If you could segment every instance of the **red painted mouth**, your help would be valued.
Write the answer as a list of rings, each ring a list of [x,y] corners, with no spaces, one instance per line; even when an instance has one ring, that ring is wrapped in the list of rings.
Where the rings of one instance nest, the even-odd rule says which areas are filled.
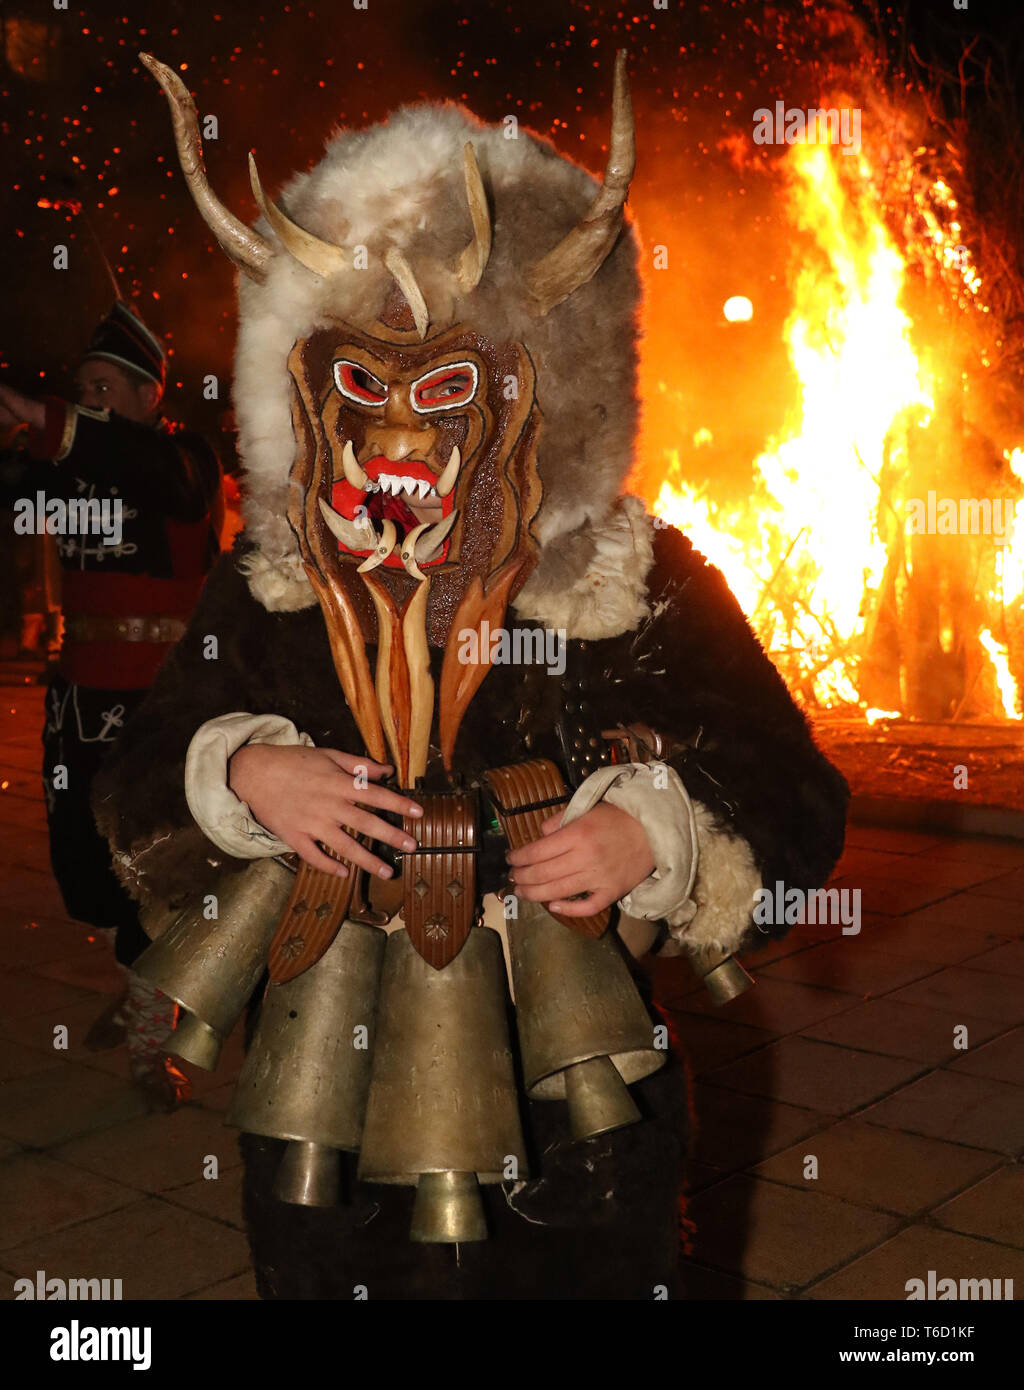
[[[405,488],[386,490],[383,485],[367,492],[355,487],[343,477],[333,481],[329,503],[338,514],[351,520],[367,515],[379,531],[383,520],[390,520],[395,524],[400,540],[421,523],[408,503],[415,500],[427,501],[410,494]],[[381,479],[412,479],[434,487],[438,477],[423,460],[394,461],[382,456],[375,456],[360,465],[371,483],[380,485]],[[449,516],[454,506],[454,486],[448,496],[437,499],[441,506],[436,517],[437,523]],[[421,562],[421,567],[432,567],[445,562],[452,541],[450,534],[445,540],[438,555],[429,561]],[[382,565],[395,569],[403,569],[399,543]],[[371,549],[350,551],[338,541],[338,550],[363,557],[373,553]]]

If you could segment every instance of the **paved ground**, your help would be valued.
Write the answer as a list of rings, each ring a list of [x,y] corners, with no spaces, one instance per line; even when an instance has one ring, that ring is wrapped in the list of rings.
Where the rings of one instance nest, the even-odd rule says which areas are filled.
[[[1024,844],[854,829],[835,883],[864,892],[861,935],[843,937],[838,928],[798,928],[746,961],[759,982],[747,995],[716,1011],[679,962],[659,965],[658,994],[690,1059],[699,1124],[686,1211],[692,1299],[903,1299],[910,1278],[1010,1278],[1024,1291]],[[13,1279],[44,1269],[49,1277],[121,1277],[126,1299],[247,1299],[255,1297],[240,1214],[240,1170],[234,1136],[221,1122],[241,1053],[237,1036],[214,1077],[193,1069],[196,1099],[173,1116],[147,1116],[126,1078],[125,1052],[87,1054],[80,1040],[118,981],[104,944],[67,920],[49,873],[38,769],[41,692],[32,686],[0,689],[0,1094],[0,1299],[13,1297]],[[52,1045],[59,1027],[69,1030],[66,1051]]]

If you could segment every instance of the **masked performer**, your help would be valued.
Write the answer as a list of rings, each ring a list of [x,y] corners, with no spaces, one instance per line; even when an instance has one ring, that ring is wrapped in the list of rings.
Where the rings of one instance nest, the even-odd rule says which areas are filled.
[[[173,643],[182,635],[204,579],[218,552],[214,519],[221,475],[216,457],[201,436],[174,428],[160,413],[166,375],[163,345],[121,300],[97,326],[77,371],[78,405],[53,397],[37,401],[0,386],[0,406],[28,427],[28,455],[37,461],[24,472],[21,486],[40,490],[48,516],[59,502],[69,522],[58,537],[65,630],[59,665],[47,689],[44,740],[44,775],[52,867],[69,915],[114,935],[116,958],[128,975],[124,994],[90,1030],[89,1046],[109,1046],[126,1040],[131,1073],[154,1106],[167,1109],[188,1096],[189,1081],[167,1058],[165,1044],[174,1024],[174,1005],[129,970],[148,940],[139,925],[137,904],[126,894],[111,865],[109,846],[96,828],[90,806],[91,783],[129,715],[140,704]]]
[[[677,1200],[686,1110],[678,1063],[668,1061],[609,922],[609,912],[691,954],[707,968],[751,936],[754,892],[764,882],[819,886],[842,849],[846,786],[823,756],[720,576],[676,530],[659,528],[623,490],[637,435],[637,245],[623,211],[635,155],[624,55],[618,57],[608,166],[602,184],[537,138],[484,126],[456,106],[407,107],[379,127],[334,135],[322,162],[270,201],[250,166],[262,220],[250,230],[217,202],[204,177],[194,106],[176,74],[145,56],[170,101],[182,165],[205,219],[242,273],[235,398],[246,477],[244,537],[211,577],[194,620],[120,744],[96,806],[128,884],[150,907],[155,938],[145,966],[187,1009],[178,1051],[210,1063],[267,961],[270,981],[228,1121],[245,1132],[247,1219],[261,1294],[277,1298],[654,1298],[676,1290]],[[509,948],[517,1049],[509,1032],[503,940]]]

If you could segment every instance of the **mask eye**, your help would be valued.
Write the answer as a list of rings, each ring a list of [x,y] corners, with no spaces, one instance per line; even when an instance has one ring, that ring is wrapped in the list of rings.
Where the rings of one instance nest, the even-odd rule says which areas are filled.
[[[476,364],[471,362],[450,363],[432,371],[412,385],[411,394],[413,409],[419,413],[455,408],[467,404],[476,394],[479,376]]]
[[[334,379],[338,390],[344,397],[364,405],[380,405],[387,399],[387,387],[366,368],[352,361],[343,360],[334,362]]]

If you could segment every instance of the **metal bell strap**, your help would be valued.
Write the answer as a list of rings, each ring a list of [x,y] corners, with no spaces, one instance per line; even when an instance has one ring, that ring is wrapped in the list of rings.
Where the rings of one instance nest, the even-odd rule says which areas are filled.
[[[687,950],[686,955],[695,974],[705,986],[715,1005],[720,1006],[747,991],[756,982],[733,955],[710,945]],[[602,731],[602,738],[610,744],[611,760],[614,764],[642,763],[646,765],[663,760],[682,750],[686,745],[663,735],[641,722]]]
[[[418,848],[403,856],[403,919],[412,945],[434,970],[447,968],[463,948],[477,918],[476,855],[479,851],[477,828],[478,800],[477,792],[452,791],[433,793],[414,793],[424,812],[420,819],[404,818],[405,832],[417,840]]]
[[[348,875],[341,877],[313,867],[303,861],[298,866],[291,893],[282,913],[270,947],[268,966],[271,983],[282,984],[297,977],[319,960],[330,945],[347,915],[353,895],[356,871],[349,862],[325,850],[328,855],[347,865]]]
[[[632,1124],[642,1118],[626,1086],[661,1068],[667,1056],[654,1046],[654,1027],[613,936],[603,931],[611,915],[606,912],[589,919],[557,919],[542,906],[522,899],[507,926],[516,1003],[517,1026],[525,1086],[532,1100],[566,1099],[573,1139],[584,1139]],[[493,770],[484,775],[501,823],[510,827],[517,843],[526,843],[539,835],[542,819],[566,797],[559,770],[545,759],[527,764]]]
[[[502,830],[511,849],[516,849],[533,842],[541,837],[543,823],[560,808],[568,804],[569,797],[557,766],[549,760],[538,759],[525,763],[490,770],[483,775]],[[586,918],[551,915],[570,930],[596,938],[602,936],[610,922],[610,908]]]

